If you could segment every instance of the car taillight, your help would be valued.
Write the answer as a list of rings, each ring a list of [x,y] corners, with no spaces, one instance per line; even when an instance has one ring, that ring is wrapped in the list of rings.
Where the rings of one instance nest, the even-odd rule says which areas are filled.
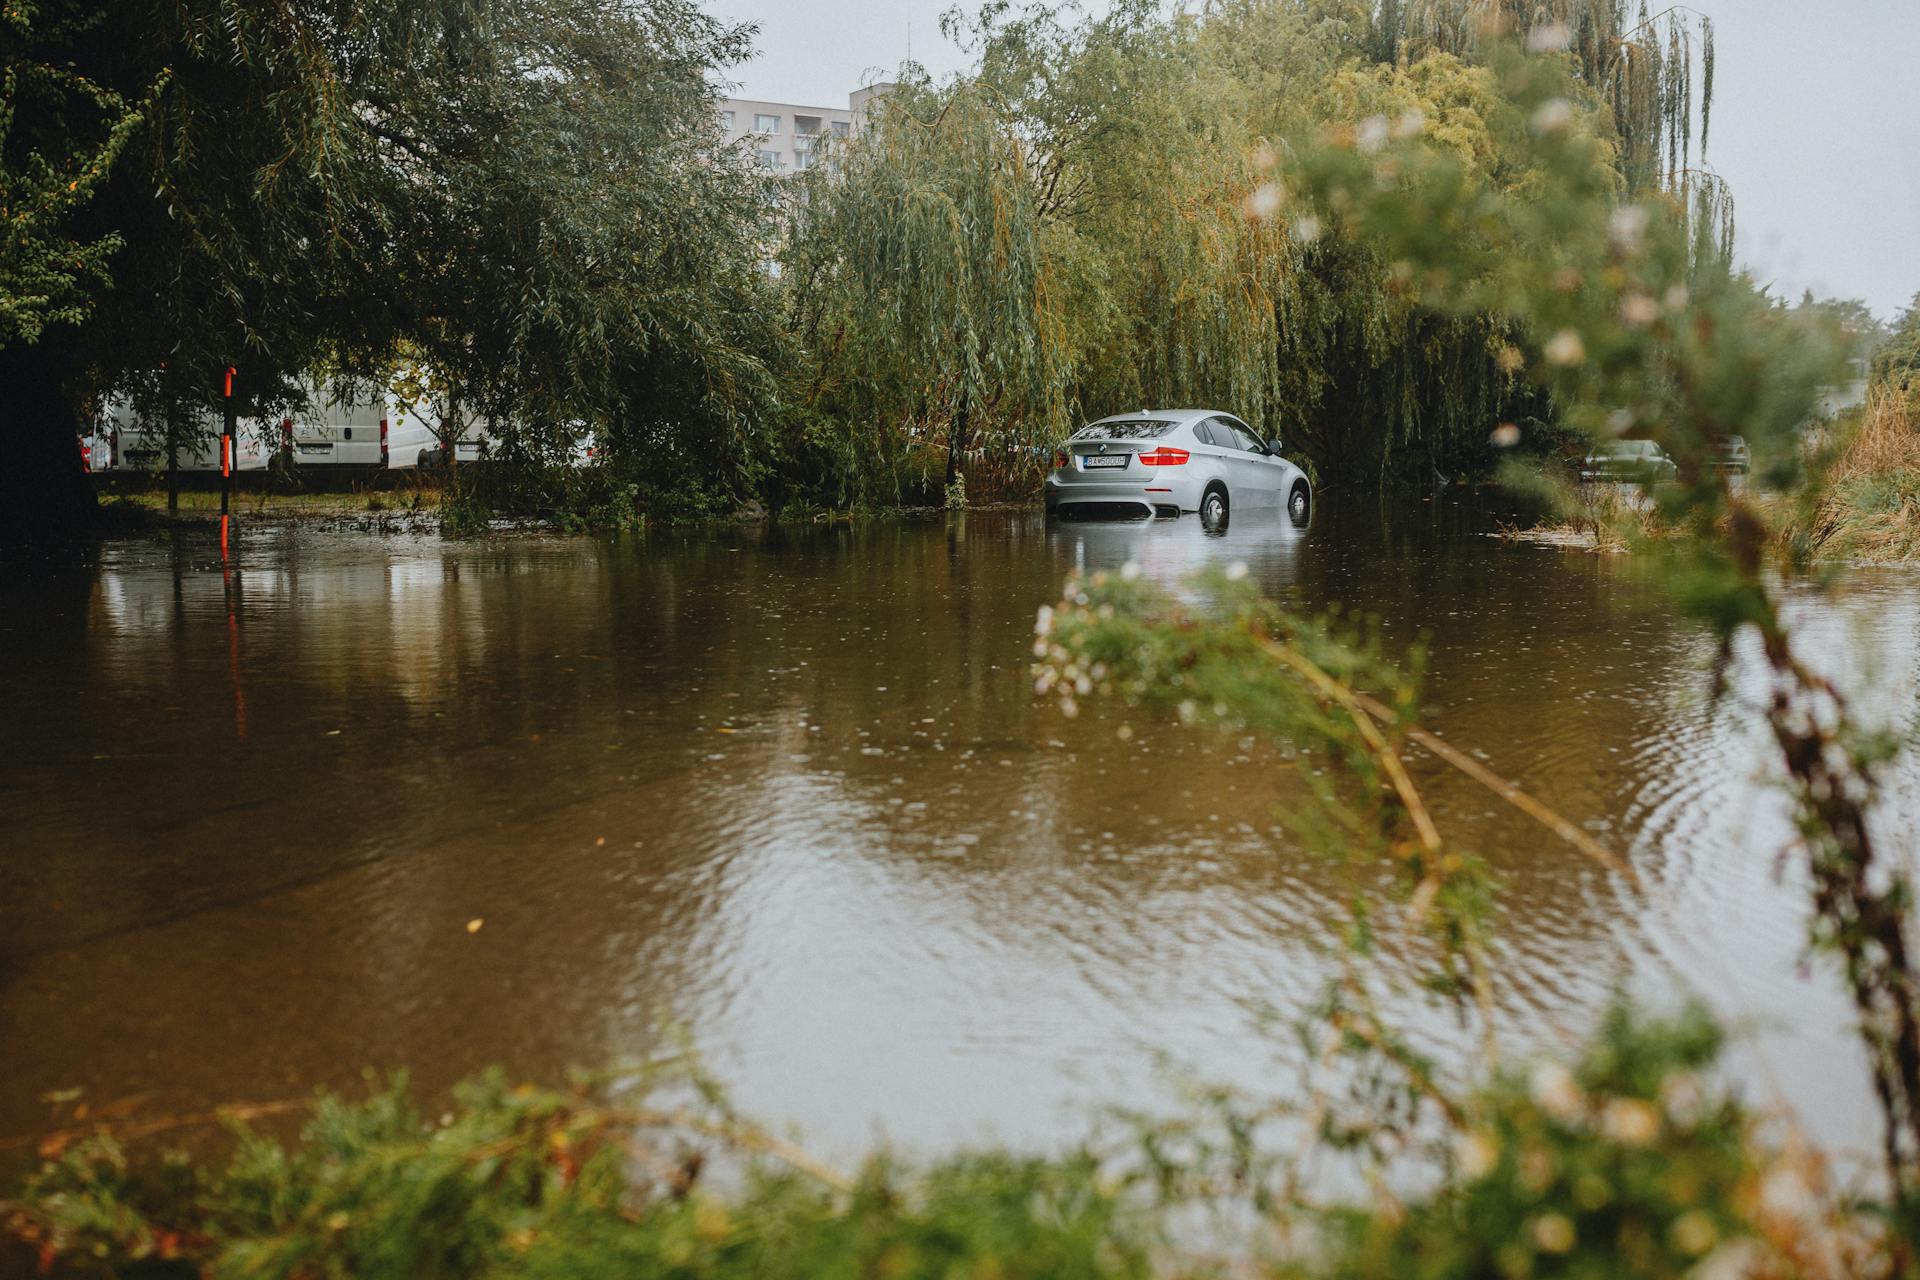
[[[1064,469],[1068,467],[1070,463],[1068,453],[1063,449],[1055,449],[1053,457],[1053,465],[1055,469]]]
[[[387,464],[389,459],[388,450],[389,422],[386,418],[382,418],[379,423],[380,461],[383,466]]]
[[[1142,452],[1136,456],[1143,466],[1175,466],[1187,464],[1190,456],[1189,451],[1163,446],[1150,451]]]

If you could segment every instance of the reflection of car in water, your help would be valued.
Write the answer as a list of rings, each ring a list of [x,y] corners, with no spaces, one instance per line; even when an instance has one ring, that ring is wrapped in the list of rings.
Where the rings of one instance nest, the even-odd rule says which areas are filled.
[[[1223,522],[1236,509],[1283,508],[1296,523],[1305,523],[1312,506],[1311,486],[1301,469],[1279,456],[1279,441],[1264,442],[1240,420],[1214,410],[1160,410],[1110,417],[1086,426],[1057,451],[1046,485],[1047,511],[1063,515],[1107,515],[1140,518],[1198,512],[1208,524]]]
[[[1581,462],[1580,477],[1583,482],[1655,484],[1676,480],[1678,467],[1655,441],[1647,440],[1617,440],[1598,443]]]
[[[1282,593],[1297,579],[1303,555],[1311,545],[1311,536],[1282,511],[1238,512],[1228,525],[1209,525],[1201,521],[1141,520],[1056,520],[1047,522],[1047,542],[1061,571],[1085,574],[1131,572],[1184,598],[1193,591],[1195,574],[1244,563],[1252,581],[1268,594]]]

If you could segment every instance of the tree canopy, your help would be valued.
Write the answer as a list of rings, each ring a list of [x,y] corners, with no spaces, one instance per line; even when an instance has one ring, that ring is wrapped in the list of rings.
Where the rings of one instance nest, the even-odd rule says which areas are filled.
[[[1279,205],[1268,171],[1284,140],[1326,131],[1373,145],[1413,130],[1500,192],[1522,194],[1547,181],[1521,145],[1531,126],[1491,82],[1486,52],[1510,32],[1567,69],[1567,121],[1595,141],[1618,199],[1655,198],[1688,226],[1694,254],[1729,260],[1733,224],[1727,189],[1706,164],[1715,56],[1711,23],[1682,7],[1653,15],[1622,0],[1218,0],[1198,15],[1170,16],[1153,0],[1122,0],[1100,15],[1004,0],[947,19],[973,65],[941,83],[910,67],[853,138],[824,140],[825,165],[785,180],[759,174],[718,132],[717,84],[751,39],[686,0],[332,0],[290,7],[222,0],[103,7],[97,0],[44,0],[7,11],[3,186],[14,227],[1,265],[0,362],[18,387],[5,428],[33,454],[15,498],[84,500],[71,443],[75,409],[113,388],[159,410],[209,403],[231,363],[245,412],[277,408],[315,368],[384,377],[404,361],[454,421],[483,415],[526,461],[556,456],[568,435],[591,428],[641,501],[712,511],[749,495],[846,507],[930,500],[962,473],[984,497],[1032,486],[1056,442],[1076,421],[1157,403],[1229,407],[1281,439],[1322,477],[1385,485],[1490,468],[1492,425],[1527,422],[1529,446],[1552,446],[1558,416],[1520,336],[1499,309],[1441,312],[1421,305],[1421,282],[1348,229]]]
[[[1158,5],[1132,0],[1091,19],[1002,0],[948,26],[974,55],[974,69],[943,84],[913,81],[841,158],[839,171],[812,175],[785,250],[799,378],[789,390],[813,440],[836,437],[867,462],[893,455],[851,443],[872,438],[979,444],[990,470],[1040,472],[1047,444],[1077,421],[1143,405],[1209,404],[1232,408],[1290,443],[1324,476],[1383,482],[1490,467],[1495,423],[1553,418],[1500,311],[1441,314],[1419,306],[1418,289],[1363,241],[1310,217],[1279,216],[1262,173],[1282,139],[1318,130],[1388,134],[1413,129],[1503,191],[1524,192],[1547,180],[1520,146],[1530,125],[1498,91],[1483,56],[1495,34],[1515,31],[1564,63],[1579,93],[1564,108],[1608,153],[1606,169],[1619,196],[1659,192],[1697,229],[1700,252],[1726,255],[1732,227],[1724,185],[1698,164],[1711,115],[1712,26],[1677,10],[1653,19],[1610,0],[1488,6],[1439,1],[1223,0],[1198,17],[1167,18]],[[930,318],[951,310],[959,241],[972,246],[967,263],[1022,264],[995,281],[1009,290],[991,322],[962,345]],[[953,431],[958,392],[980,393],[953,370],[993,367],[994,442],[965,441]],[[950,198],[936,219],[923,198],[933,173],[942,193],[972,182],[994,198],[974,204]],[[855,495],[881,501],[899,486],[891,475]]]
[[[715,76],[747,51],[749,31],[716,22],[690,0],[402,0],[370,6],[343,0],[288,6],[217,0],[107,6],[80,0],[11,7],[5,27],[4,182],[17,229],[4,261],[9,320],[0,352],[12,385],[33,388],[8,406],[8,434],[33,446],[35,485],[55,469],[69,508],[75,507],[74,410],[109,389],[134,386],[155,406],[210,402],[231,363],[247,411],[286,401],[317,362],[378,372],[403,351],[426,357],[472,405],[515,423],[585,420],[631,436],[668,422],[675,444],[733,456],[767,386],[763,362],[770,348],[757,269],[764,211],[755,174],[719,145]]]

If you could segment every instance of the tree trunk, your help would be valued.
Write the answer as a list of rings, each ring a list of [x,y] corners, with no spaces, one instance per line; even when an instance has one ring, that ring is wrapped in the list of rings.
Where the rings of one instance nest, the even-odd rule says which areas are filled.
[[[166,409],[165,424],[165,435],[167,450],[167,507],[170,517],[178,513],[179,477],[178,457],[180,440],[183,433],[180,409],[177,399],[170,397]]]
[[[0,462],[0,540],[42,542],[94,532],[99,507],[83,465],[77,437],[78,423],[68,384],[69,350],[61,335],[49,334],[36,344],[16,342],[0,349],[0,447],[6,450],[5,462]]]
[[[959,473],[959,459],[966,446],[969,414],[969,399],[966,388],[962,386],[949,436],[949,451],[945,479],[946,490],[951,490]]]
[[[457,462],[458,443],[462,435],[462,428],[457,393],[450,387],[447,397],[447,414],[443,426],[446,433],[444,437],[446,451],[445,464],[447,476],[447,490],[452,491],[452,482]]]

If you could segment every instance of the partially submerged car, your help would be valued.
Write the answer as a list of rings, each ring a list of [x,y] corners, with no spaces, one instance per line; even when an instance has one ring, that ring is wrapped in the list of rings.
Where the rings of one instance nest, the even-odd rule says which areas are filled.
[[[1212,409],[1150,410],[1104,418],[1081,429],[1056,451],[1045,489],[1048,513],[1143,518],[1198,513],[1209,523],[1223,523],[1235,509],[1284,509],[1296,524],[1305,524],[1312,508],[1312,488],[1304,472],[1281,456],[1278,440],[1263,440],[1240,419]]]
[[[1751,469],[1751,457],[1749,447],[1743,437],[1738,435],[1729,435],[1719,441],[1715,454],[1715,463],[1720,471],[1727,474],[1746,475]]]
[[[1579,478],[1584,482],[1630,483],[1643,485],[1669,482],[1678,478],[1678,467],[1656,442],[1649,440],[1617,440],[1599,443],[1582,459]]]

